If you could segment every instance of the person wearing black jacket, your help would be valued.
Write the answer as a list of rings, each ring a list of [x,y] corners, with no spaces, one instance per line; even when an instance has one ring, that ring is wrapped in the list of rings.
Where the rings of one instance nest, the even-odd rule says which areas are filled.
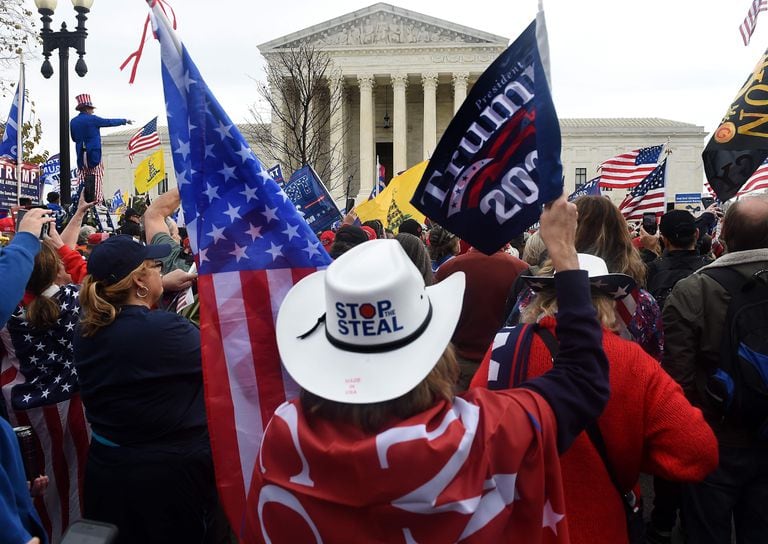
[[[699,236],[695,218],[687,210],[672,210],[662,216],[659,227],[660,233],[665,249],[660,257],[648,264],[647,269],[647,284],[648,290],[654,297],[661,308],[672,289],[676,283],[712,261],[708,257],[700,255],[696,248],[697,241]]]

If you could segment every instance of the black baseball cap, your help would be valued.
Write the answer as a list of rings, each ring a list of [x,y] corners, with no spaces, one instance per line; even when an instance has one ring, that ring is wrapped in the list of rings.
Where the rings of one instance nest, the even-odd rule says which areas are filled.
[[[660,220],[659,227],[661,234],[668,238],[675,239],[679,237],[683,237],[693,235],[696,230],[696,221],[693,215],[686,210],[681,210],[672,210],[664,214]]]
[[[160,259],[169,255],[171,251],[171,245],[165,244],[145,245],[128,235],[117,235],[109,238],[94,247],[88,260],[87,271],[94,279],[108,285],[114,284],[126,277],[145,260]]]
[[[408,218],[400,224],[398,232],[401,233],[409,233],[420,238],[423,231],[423,227],[419,222],[412,218]]]

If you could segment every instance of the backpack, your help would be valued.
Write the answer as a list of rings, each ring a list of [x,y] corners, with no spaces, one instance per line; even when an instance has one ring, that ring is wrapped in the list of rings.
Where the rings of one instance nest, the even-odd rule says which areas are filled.
[[[719,410],[725,420],[739,427],[754,431],[759,438],[768,440],[768,269],[762,269],[747,277],[731,268],[711,268],[701,271],[717,281],[732,296],[727,310],[719,360],[719,365],[709,377],[706,386],[706,394]]]
[[[676,284],[710,262],[706,257],[700,255],[698,259],[688,259],[676,262],[667,256],[664,256],[658,261],[655,273],[648,283],[648,290],[657,302],[659,306],[662,310],[667,299]]]

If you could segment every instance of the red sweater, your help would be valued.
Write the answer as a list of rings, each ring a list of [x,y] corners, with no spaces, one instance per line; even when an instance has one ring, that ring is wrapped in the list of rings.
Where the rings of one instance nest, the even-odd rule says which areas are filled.
[[[612,396],[598,421],[614,469],[623,487],[628,490],[636,486],[641,471],[675,481],[699,481],[715,469],[718,463],[718,447],[716,438],[704,419],[700,410],[691,406],[680,388],[653,358],[647,355],[637,344],[623,339],[608,330],[603,330],[603,344],[610,366],[609,379]],[[560,456],[570,534],[572,544],[614,543],[628,543],[622,502],[605,469],[602,460],[583,431],[568,451]],[[552,359],[542,340],[536,335],[532,343],[528,377],[540,376],[552,367]],[[473,380],[470,387],[485,387],[487,380],[490,354],[489,350]],[[552,317],[542,319],[541,324],[554,334],[555,321]]]
[[[466,254],[460,255],[442,264],[435,275],[436,283],[457,271],[463,271],[466,275],[466,283],[461,314],[452,341],[459,355],[466,359],[480,361],[496,332],[503,323],[506,300],[513,284],[520,273],[528,269],[528,265],[523,261],[510,255],[503,251],[499,251],[489,256],[472,247]]]

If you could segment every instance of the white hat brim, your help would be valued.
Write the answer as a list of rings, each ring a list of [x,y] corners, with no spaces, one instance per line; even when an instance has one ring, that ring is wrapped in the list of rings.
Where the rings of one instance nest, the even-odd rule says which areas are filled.
[[[276,323],[277,342],[281,358],[286,370],[302,388],[322,398],[343,403],[362,404],[381,402],[396,398],[410,391],[426,377],[438,361],[451,339],[461,312],[465,282],[464,273],[455,273],[438,284],[425,288],[432,306],[432,318],[422,334],[404,347],[390,351],[365,353],[343,350],[331,344],[326,337],[325,325],[321,324],[303,339],[297,338],[311,329],[326,310],[325,271],[319,271],[303,279],[292,288],[283,300]]]

